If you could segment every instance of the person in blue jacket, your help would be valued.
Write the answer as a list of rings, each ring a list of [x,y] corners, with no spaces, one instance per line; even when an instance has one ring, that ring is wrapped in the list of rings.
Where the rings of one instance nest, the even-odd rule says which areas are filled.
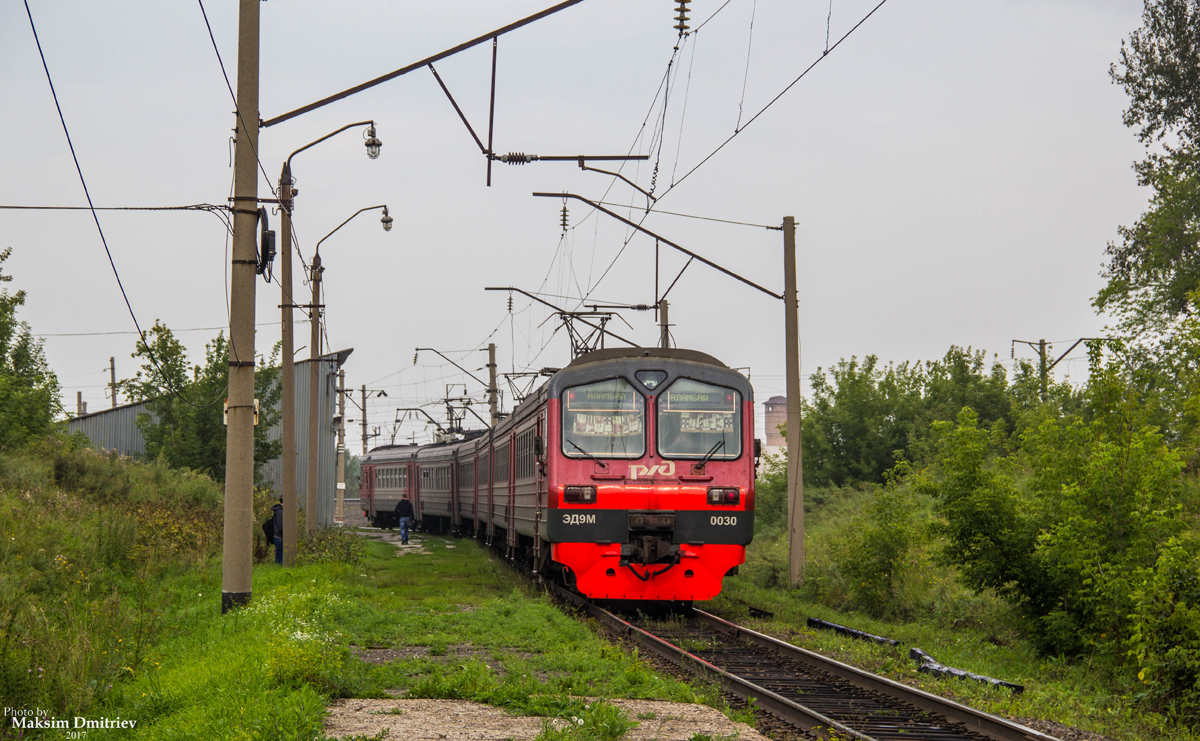
[[[414,510],[406,492],[397,506],[395,511],[398,518],[401,535],[401,545],[408,545],[409,529],[410,524],[415,517]]]

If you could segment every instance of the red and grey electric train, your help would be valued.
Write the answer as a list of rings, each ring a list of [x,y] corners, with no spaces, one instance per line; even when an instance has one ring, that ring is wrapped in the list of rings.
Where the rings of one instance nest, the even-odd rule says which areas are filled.
[[[759,445],[753,437],[753,393],[748,379],[705,353],[676,349],[619,348],[599,350],[582,356],[554,375],[493,429],[453,443],[377,447],[363,458],[361,500],[364,512],[376,526],[394,526],[396,505],[405,491],[413,503],[419,528],[477,536],[540,573],[557,572],[564,583],[590,598],[683,601],[711,599],[719,593],[723,578],[741,565],[753,532],[755,471]]]

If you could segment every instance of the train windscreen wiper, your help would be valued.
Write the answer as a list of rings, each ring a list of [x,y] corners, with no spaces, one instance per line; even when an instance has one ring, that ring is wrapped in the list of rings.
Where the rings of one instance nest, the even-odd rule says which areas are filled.
[[[603,468],[607,468],[607,464],[585,450],[568,438],[564,438],[567,443],[586,457],[594,461]]]
[[[698,469],[702,469],[717,451],[724,447],[725,443],[723,438],[715,444],[695,466]]]

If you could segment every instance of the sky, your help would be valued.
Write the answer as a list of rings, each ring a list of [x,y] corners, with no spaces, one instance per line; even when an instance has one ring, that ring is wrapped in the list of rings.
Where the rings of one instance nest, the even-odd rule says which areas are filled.
[[[388,393],[369,399],[367,419],[383,440],[429,439],[430,428],[410,420],[396,426],[396,408],[432,404],[449,392],[484,399],[483,386],[421,348],[432,346],[483,378],[487,342],[496,343],[502,373],[567,365],[571,344],[553,310],[487,286],[515,286],[568,310],[591,304],[651,304],[688,260],[641,234],[577,201],[568,202],[568,230],[561,230],[562,200],[530,194],[566,192],[616,205],[608,208],[776,293],[783,291],[782,232],[763,228],[796,217],[803,376],[868,353],[895,362],[940,358],[953,345],[982,349],[1010,367],[1011,341],[1049,339],[1060,353],[1078,338],[1102,333],[1107,320],[1093,311],[1105,246],[1146,207],[1131,166],[1144,152],[1120,119],[1127,98],[1107,75],[1125,37],[1142,23],[1140,3],[1105,0],[886,0],[855,0],[780,2],[693,0],[690,33],[679,39],[668,0],[587,0],[498,39],[493,149],[544,155],[650,155],[648,161],[590,163],[622,174],[656,196],[654,203],[622,181],[563,161],[493,166],[492,187],[485,186],[485,160],[432,74],[422,69],[261,131],[259,197],[270,198],[287,154],[348,123],[374,119],[383,147],[377,161],[366,156],[361,129],[352,129],[295,156],[295,231],[306,262],[317,242],[358,209],[386,203],[395,222],[385,233],[376,210],[362,213],[322,244],[328,351],[352,347],[345,384]],[[233,104],[216,50],[236,90],[237,3],[62,2],[29,4],[81,170],[97,208],[225,204],[230,193]],[[262,2],[260,118],[269,119],[462,43],[548,7],[551,0],[332,3]],[[111,356],[120,380],[136,373],[134,324],[90,211],[0,210],[0,249],[13,248],[3,270],[28,297],[19,315],[41,337],[70,412],[80,391],[92,411],[111,405],[105,393]],[[229,234],[219,217],[199,211],[98,211],[98,219],[130,306],[143,330],[160,321],[177,333],[195,362],[228,318]],[[22,2],[0,2],[0,206],[87,205]],[[674,342],[748,370],[758,403],[785,391],[783,303],[702,265],[691,264],[668,294]],[[476,132],[486,143],[492,51],[489,42],[434,65]],[[280,287],[258,281],[256,352],[268,355],[280,337]],[[609,328],[643,345],[658,341],[654,312],[621,311]],[[1079,347],[1054,373],[1077,381],[1087,374]],[[347,445],[358,451],[360,411],[350,408]],[[297,315],[297,358],[308,357],[308,325]],[[298,263],[293,290],[309,292]]]

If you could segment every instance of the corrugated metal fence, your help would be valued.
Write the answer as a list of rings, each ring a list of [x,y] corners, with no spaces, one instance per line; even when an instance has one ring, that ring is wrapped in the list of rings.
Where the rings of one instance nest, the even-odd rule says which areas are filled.
[[[136,423],[138,415],[149,413],[148,402],[138,402],[71,419],[68,423],[69,433],[82,432],[90,439],[96,448],[136,457],[145,455],[145,441],[141,432]]]
[[[319,400],[318,439],[318,526],[325,527],[333,526],[336,502],[336,427],[333,423],[336,413],[338,356],[329,355],[317,360],[296,361],[295,367],[295,413],[297,448],[295,454],[297,500],[300,508],[304,510],[307,500],[307,461],[309,441],[309,409],[310,367],[317,363]],[[139,414],[149,414],[148,402],[139,402],[97,412],[68,420],[68,432],[83,432],[97,449],[138,457],[145,456],[145,441],[137,424]],[[265,484],[277,492],[281,491],[282,461],[278,457],[261,466]],[[268,431],[268,440],[275,441],[281,439],[281,425],[278,421]]]

